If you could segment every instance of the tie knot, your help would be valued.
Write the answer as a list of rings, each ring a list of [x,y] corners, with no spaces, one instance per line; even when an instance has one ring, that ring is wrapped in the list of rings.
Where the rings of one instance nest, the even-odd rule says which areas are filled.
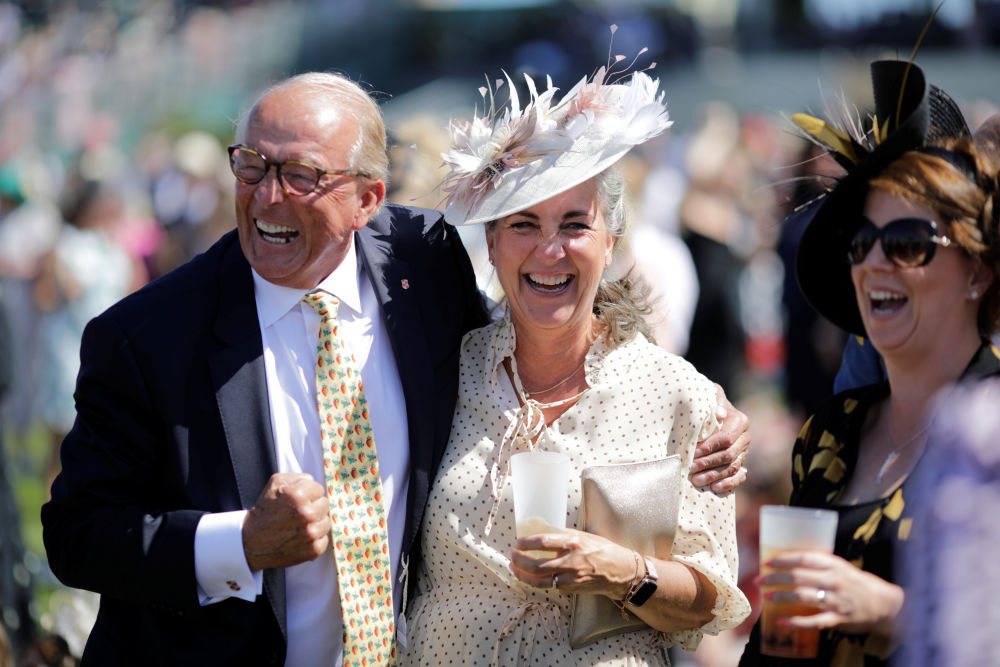
[[[311,306],[320,316],[323,321],[337,318],[340,301],[338,298],[322,290],[319,290],[305,294],[301,300]]]

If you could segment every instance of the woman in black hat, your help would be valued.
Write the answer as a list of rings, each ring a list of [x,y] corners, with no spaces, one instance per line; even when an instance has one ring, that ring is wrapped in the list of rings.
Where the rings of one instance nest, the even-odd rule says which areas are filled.
[[[887,662],[895,647],[896,624],[904,599],[903,589],[894,583],[892,558],[895,543],[908,537],[911,525],[907,510],[907,478],[922,454],[936,396],[955,383],[1000,373],[1000,353],[987,340],[1000,324],[1000,284],[996,279],[999,254],[998,231],[997,159],[976,151],[956,105],[943,92],[927,84],[920,69],[904,62],[886,61],[871,65],[876,105],[872,147],[816,119],[799,115],[796,121],[826,145],[849,172],[828,195],[804,235],[798,252],[797,273],[804,295],[819,312],[849,332],[866,336],[885,359],[888,381],[838,394],[815,413],[801,430],[793,450],[791,505],[834,508],[840,515],[834,554],[805,551],[785,553],[766,564],[773,572],[758,578],[767,600],[816,606],[818,613],[786,619],[789,627],[821,630],[818,658],[788,664],[843,665],[881,665]],[[759,623],[746,647],[741,666],[783,664],[786,660],[760,654]]]

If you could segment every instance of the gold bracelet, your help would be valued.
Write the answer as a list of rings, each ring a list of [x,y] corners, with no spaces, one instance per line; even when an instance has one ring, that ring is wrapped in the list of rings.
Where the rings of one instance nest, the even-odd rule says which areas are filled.
[[[642,574],[640,570],[642,566],[640,557],[637,551],[633,551],[636,567],[633,579],[626,594],[622,600],[614,600],[621,613],[624,620],[629,620],[629,613],[626,607],[627,601],[634,595],[642,581]]]

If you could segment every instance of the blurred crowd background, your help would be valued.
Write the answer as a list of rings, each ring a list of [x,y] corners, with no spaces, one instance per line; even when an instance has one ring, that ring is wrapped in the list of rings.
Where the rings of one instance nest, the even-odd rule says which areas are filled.
[[[908,57],[937,0],[250,0],[39,0],[0,3],[0,542],[1,664],[63,665],[78,656],[97,608],[93,595],[62,588],[46,567],[38,510],[58,469],[57,445],[72,423],[79,337],[86,322],[113,302],[195,255],[232,227],[232,179],[224,152],[239,114],[261,88],[292,73],[315,69],[340,71],[365,84],[382,104],[393,144],[390,201],[436,206],[448,117],[469,115],[480,99],[476,88],[506,73],[551,78],[564,90],[608,60],[612,24],[619,26],[610,52],[631,58],[645,47],[636,67],[656,66],[676,125],[626,161],[635,223],[613,271],[638,270],[659,297],[655,326],[658,343],[686,357],[723,387],[732,401],[751,417],[750,476],[737,495],[743,584],[756,604],[756,509],[763,503],[787,501],[789,450],[804,417],[830,393],[845,335],[814,315],[797,290],[790,266],[811,202],[838,170],[794,130],[789,115],[804,109],[817,115],[841,98],[864,114],[869,105],[868,61],[880,57]],[[973,128],[1000,104],[1000,0],[946,0],[922,44],[918,59],[930,80],[957,98]],[[735,666],[752,620],[739,631],[705,641],[697,654],[674,656],[677,665]],[[495,290],[479,227],[461,230],[485,290]]]

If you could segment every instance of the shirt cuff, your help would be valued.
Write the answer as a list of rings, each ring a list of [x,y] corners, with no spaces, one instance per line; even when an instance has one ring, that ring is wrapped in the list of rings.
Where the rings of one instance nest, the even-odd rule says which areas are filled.
[[[199,603],[204,606],[232,597],[252,602],[262,591],[262,572],[252,572],[247,564],[242,541],[242,529],[247,510],[204,514],[197,525],[194,542],[195,572],[198,589]]]

